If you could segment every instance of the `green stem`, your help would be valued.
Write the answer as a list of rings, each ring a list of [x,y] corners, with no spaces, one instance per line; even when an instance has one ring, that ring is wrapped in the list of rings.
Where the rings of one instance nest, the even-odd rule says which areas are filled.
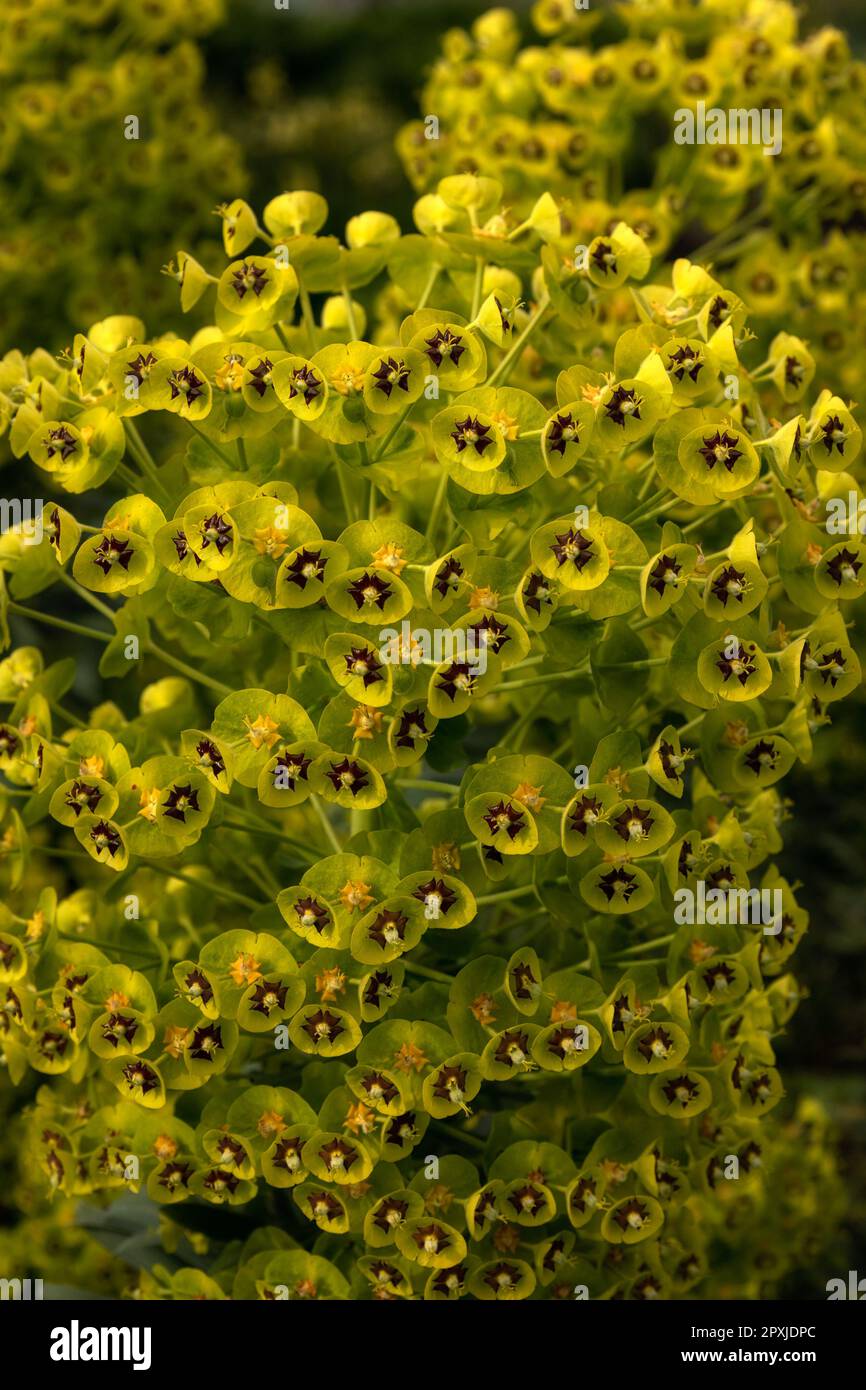
[[[143,643],[144,649],[191,680],[207,687],[224,696],[234,693],[232,687],[194,668],[154,643],[149,638]]]
[[[342,287],[342,292],[346,313],[347,323],[350,335],[353,341],[358,339],[358,331],[354,311],[354,305],[348,287],[344,284]]]
[[[707,522],[709,518],[705,512],[693,521],[682,527],[682,534],[685,535],[690,533]],[[726,503],[713,509],[712,516],[714,517],[725,511],[732,509],[733,503]]]
[[[252,899],[225,887],[211,875],[206,882],[176,870],[171,870],[151,860],[142,859],[140,866],[143,870],[149,870],[161,876],[178,880],[245,907],[252,911],[256,911],[268,903]]]
[[[702,711],[699,715],[695,717],[686,724],[677,730],[677,733],[680,738],[686,733],[691,731],[699,725],[704,717],[706,711]]]
[[[471,312],[470,318],[473,323],[476,319],[480,309],[483,290],[483,280],[486,262],[483,258],[478,258],[476,265]]]
[[[265,879],[259,867],[254,859],[248,857],[240,856],[238,860],[238,867],[256,888],[262,892],[266,898],[270,898],[273,893],[272,887]]]
[[[220,461],[224,465],[234,470],[234,462],[214,441],[191,420],[187,420],[187,423],[194,432],[211,450]]]
[[[618,955],[617,959],[627,956],[635,955],[667,944],[674,939],[675,934],[671,933],[662,937],[627,948]]]
[[[309,294],[303,283],[299,279],[299,296],[301,305],[302,317],[308,336],[310,355],[314,354],[316,350],[316,326]]]
[[[245,831],[248,836],[260,831],[263,835],[280,841],[310,863],[316,863],[318,856],[316,845],[302,844],[284,831],[268,825],[267,821],[247,806],[243,806],[242,810],[249,823],[244,826],[236,821],[224,821],[224,826],[233,830]]]
[[[337,477],[347,523],[351,524],[358,519],[349,487],[349,483],[344,462],[334,450],[333,456],[337,473]]]
[[[445,973],[416,963],[410,959],[405,959],[403,963],[408,971],[438,982],[447,984],[450,986],[453,982],[453,978]]]
[[[494,687],[489,693],[510,693],[514,691],[560,682],[565,682],[585,674],[590,669],[587,665],[568,672],[557,672],[539,676],[526,678],[511,682],[504,682]]]
[[[8,606],[10,611],[32,620],[107,644],[113,640],[113,636],[71,621],[38,611],[10,601]],[[232,688],[195,669],[147,639],[143,644],[145,650],[194,681],[207,686],[224,695],[232,694]]]
[[[60,568],[55,576],[82,600],[113,623],[115,615],[114,611],[82,586],[75,582],[65,570]]]
[[[543,690],[540,695],[531,704],[528,710],[510,728],[507,735],[507,747],[510,752],[515,753],[519,752],[525,737],[533,721],[538,710],[546,698]]]
[[[759,203],[756,207],[733,223],[728,226],[721,232],[690,253],[689,259],[693,262],[709,259],[728,244],[734,238],[739,238],[743,232],[758,224],[766,215],[767,209],[763,203]]]
[[[233,892],[212,879],[205,882],[178,871],[169,869],[151,860],[142,859],[137,867],[143,870],[149,870],[162,876],[179,880],[212,894],[240,904],[252,910],[257,910],[266,904]],[[87,857],[79,852],[46,846],[34,846],[34,852],[52,857],[71,859],[81,862]],[[102,943],[94,942],[97,946]]]
[[[539,325],[549,306],[549,298],[545,291],[535,311],[519,336],[492,374],[486,381],[485,386],[489,387],[508,379],[526,344]]]
[[[248,835],[254,838],[258,835],[277,840],[282,844],[302,853],[311,863],[314,858],[310,851],[310,847],[302,845],[286,834],[280,829],[262,824],[257,820],[250,823],[237,822],[226,817],[212,828],[217,829],[224,829]]]
[[[487,1141],[459,1127],[454,1126],[433,1119],[432,1126],[443,1133],[451,1140],[457,1139],[480,1151],[486,1149]]]
[[[420,299],[415,307],[415,312],[425,307],[442,267],[434,263]]]
[[[374,463],[378,462],[385,454],[391,442],[405,421],[414,406],[415,402],[410,402],[399,414],[390,428],[384,435],[380,446],[373,456],[371,461]]]
[[[159,958],[149,951],[145,951],[132,946],[125,940],[118,943],[101,941],[77,935],[59,938],[70,942],[78,942],[92,946],[103,951],[114,951],[119,952],[123,955],[129,955],[151,960],[158,964]]]
[[[336,835],[333,827],[327,814],[318,797],[314,794],[311,798],[311,802],[329,841],[335,853],[342,854],[342,847]]]
[[[119,462],[114,470],[117,477],[121,479],[129,490],[134,493],[140,493],[143,481],[142,477],[133,472],[125,463]]]
[[[36,622],[40,622],[77,635],[91,638],[107,644],[112,640],[111,635],[89,628],[77,623],[35,610],[20,604],[10,601],[8,605],[9,611],[20,615]]]
[[[365,831],[374,828],[374,813],[372,809],[353,808],[350,812],[349,826],[350,838]]]
[[[647,322],[651,324],[655,323],[655,314],[642,291],[633,286],[629,286],[630,293],[634,301],[643,312],[646,317]]]
[[[648,495],[652,484],[654,473],[654,466],[649,466],[647,470],[646,474],[638,494],[638,500],[640,505],[645,504],[648,500]]]
[[[136,460],[149,480],[162,496],[166,504],[170,504],[170,498],[167,490],[159,475],[155,461],[134,421],[129,417],[123,417],[123,423],[128,439],[134,445]]]
[[[397,786],[422,790],[430,790],[453,796],[458,794],[459,788],[452,784],[431,780],[407,778],[396,778],[395,782]]]
[[[637,520],[642,518],[645,512],[650,511],[663,501],[670,498],[672,491],[668,488],[661,488],[651,495],[624,518],[625,523],[631,525]]]
[[[662,656],[658,657],[648,658],[633,661],[598,664],[597,669],[606,670],[634,670],[649,669],[669,664],[670,656]]]
[[[476,904],[481,905],[502,902],[522,897],[530,896],[536,892],[537,885],[533,883],[524,886],[476,897]],[[567,877],[562,876],[552,881],[557,885],[562,885],[568,882]]]
[[[448,472],[443,468],[439,481],[425,532],[426,539],[433,541],[441,512],[447,488]]]
[[[59,701],[51,700],[49,702],[51,709],[57,713],[71,725],[80,729],[87,729],[89,726],[76,715],[64,707]]]

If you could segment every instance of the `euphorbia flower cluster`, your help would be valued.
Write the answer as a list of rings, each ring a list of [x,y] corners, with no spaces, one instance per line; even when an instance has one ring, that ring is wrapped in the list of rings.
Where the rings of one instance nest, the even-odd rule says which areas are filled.
[[[780,1122],[776,1047],[803,994],[790,962],[809,918],[774,863],[788,806],[779,784],[860,678],[845,615],[863,591],[863,539],[828,535],[815,518],[820,500],[857,487],[861,435],[849,400],[804,371],[767,376],[748,330],[749,305],[705,266],[682,259],[656,272],[651,245],[625,219],[592,239],[585,268],[575,269],[561,202],[544,190],[509,231],[498,180],[451,174],[417,203],[415,233],[372,211],[330,236],[326,201],[312,192],[282,192],[260,214],[239,199],[224,207],[225,270],[214,277],[183,250],[172,264],[183,309],[208,306],[209,327],[157,337],[131,315],[105,318],[74,338],[68,364],[10,353],[0,367],[9,449],[38,467],[47,493],[38,534],[5,535],[0,747],[4,907],[0,935],[2,1049],[10,1083],[41,1075],[28,1150],[46,1185],[69,1197],[137,1191],[163,1207],[176,1239],[187,1201],[242,1207],[267,1193],[270,1227],[204,1270],[144,1275],[144,1296],[480,1299],[759,1296],[774,1288],[837,1197],[819,1115],[808,1101]],[[772,889],[782,906],[772,919],[675,924],[675,893]],[[78,666],[106,681],[105,700],[82,714],[74,660],[52,658],[55,633],[75,635]],[[449,639],[447,656],[429,656],[431,632]]]
[[[857,393],[862,373],[862,338],[859,328],[866,285],[863,232],[866,192],[863,170],[865,65],[854,57],[846,35],[830,25],[801,36],[801,13],[787,0],[619,0],[618,4],[578,6],[571,0],[536,0],[530,15],[541,41],[522,48],[518,16],[504,6],[489,10],[468,29],[449,29],[422,92],[422,118],[403,127],[396,142],[406,171],[418,193],[430,193],[445,174],[474,173],[499,179],[506,191],[501,230],[511,233],[543,191],[555,194],[570,246],[589,243],[624,219],[638,231],[655,257],[671,263],[690,248],[726,267],[725,286],[749,306],[749,327],[767,344],[781,331],[810,340],[797,346],[799,362],[775,351],[762,371],[775,374],[782,396],[816,360],[840,389]],[[781,146],[769,155],[762,141],[677,143],[676,128],[682,117],[733,111],[782,119]],[[595,326],[612,349],[622,324],[613,313]],[[611,250],[595,244],[593,263],[603,274],[611,265]]]

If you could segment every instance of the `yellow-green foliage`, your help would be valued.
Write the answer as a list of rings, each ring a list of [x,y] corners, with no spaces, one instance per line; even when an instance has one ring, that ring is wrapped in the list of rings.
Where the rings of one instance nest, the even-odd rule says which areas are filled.
[[[125,309],[76,336],[70,364],[11,352],[0,366],[0,402],[11,454],[35,466],[47,500],[4,535],[0,838],[5,899],[0,925],[0,1026],[8,1082],[37,1089],[25,1155],[29,1170],[65,1198],[118,1197],[162,1210],[161,1243],[138,1286],[142,1297],[517,1298],[767,1297],[835,1227],[841,1201],[821,1114],[809,1099],[786,1098],[776,1050],[803,997],[794,957],[810,919],[775,862],[790,808],[784,780],[861,677],[845,624],[864,587],[862,535],[829,527],[828,500],[861,496],[861,435],[852,403],[793,331],[755,342],[748,300],[698,259],[663,264],[628,219],[595,230],[578,258],[558,186],[536,188],[519,214],[498,178],[456,173],[418,199],[413,233],[373,210],[328,235],[326,200],[309,192],[280,193],[258,214],[239,198],[223,209],[225,267],[214,276],[183,250],[174,263],[182,309],[208,313],[209,327],[159,337]],[[247,1210],[241,1245],[185,1245],[208,1203]],[[776,896],[764,920],[718,912],[721,898],[755,889]],[[689,918],[682,905],[709,893],[705,920]]]
[[[416,190],[429,191],[443,174],[475,171],[503,182],[510,225],[524,215],[540,192],[551,191],[557,197],[564,239],[585,244],[623,218],[638,230],[656,257],[670,260],[704,242],[703,258],[727,265],[726,284],[749,303],[751,327],[767,338],[781,328],[809,337],[812,350],[837,386],[859,392],[864,342],[866,177],[865,65],[853,59],[846,35],[830,27],[801,38],[797,8],[783,0],[636,0],[579,10],[568,0],[539,0],[531,14],[542,41],[521,49],[517,19],[509,9],[492,9],[467,30],[449,30],[422,94],[422,112],[438,119],[438,129],[422,119],[404,127],[397,145]],[[697,110],[699,102],[709,109],[782,111],[784,137],[779,155],[767,157],[761,144],[675,144],[675,112]]]
[[[243,188],[242,166],[235,141],[219,130],[203,93],[203,63],[193,40],[221,21],[223,0],[153,0],[145,6],[132,0],[9,0],[0,7],[0,188],[4,219],[0,235],[0,343],[63,347],[78,324],[106,314],[118,301],[135,313],[147,308],[152,323],[170,304],[170,294],[154,275],[179,237],[187,244],[200,237],[223,188]]]

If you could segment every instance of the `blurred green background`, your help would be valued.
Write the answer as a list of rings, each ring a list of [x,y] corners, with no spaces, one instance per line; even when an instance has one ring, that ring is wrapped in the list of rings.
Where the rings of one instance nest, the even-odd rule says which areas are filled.
[[[202,40],[209,73],[208,92],[228,119],[231,132],[241,141],[252,179],[252,202],[267,200],[276,186],[326,188],[336,227],[364,206],[389,211],[408,227],[413,196],[393,148],[393,135],[402,123],[419,115],[419,99],[425,73],[438,55],[440,37],[450,26],[468,27],[477,16],[494,7],[495,0],[292,0],[289,11],[275,11],[273,0],[229,0],[229,23]],[[866,52],[866,5],[863,0],[806,0],[801,7],[804,32],[831,23],[847,30],[858,53]],[[521,17],[525,43],[540,42],[529,16],[532,0],[513,0],[507,7]],[[606,0],[591,0],[592,8],[606,8]]]

